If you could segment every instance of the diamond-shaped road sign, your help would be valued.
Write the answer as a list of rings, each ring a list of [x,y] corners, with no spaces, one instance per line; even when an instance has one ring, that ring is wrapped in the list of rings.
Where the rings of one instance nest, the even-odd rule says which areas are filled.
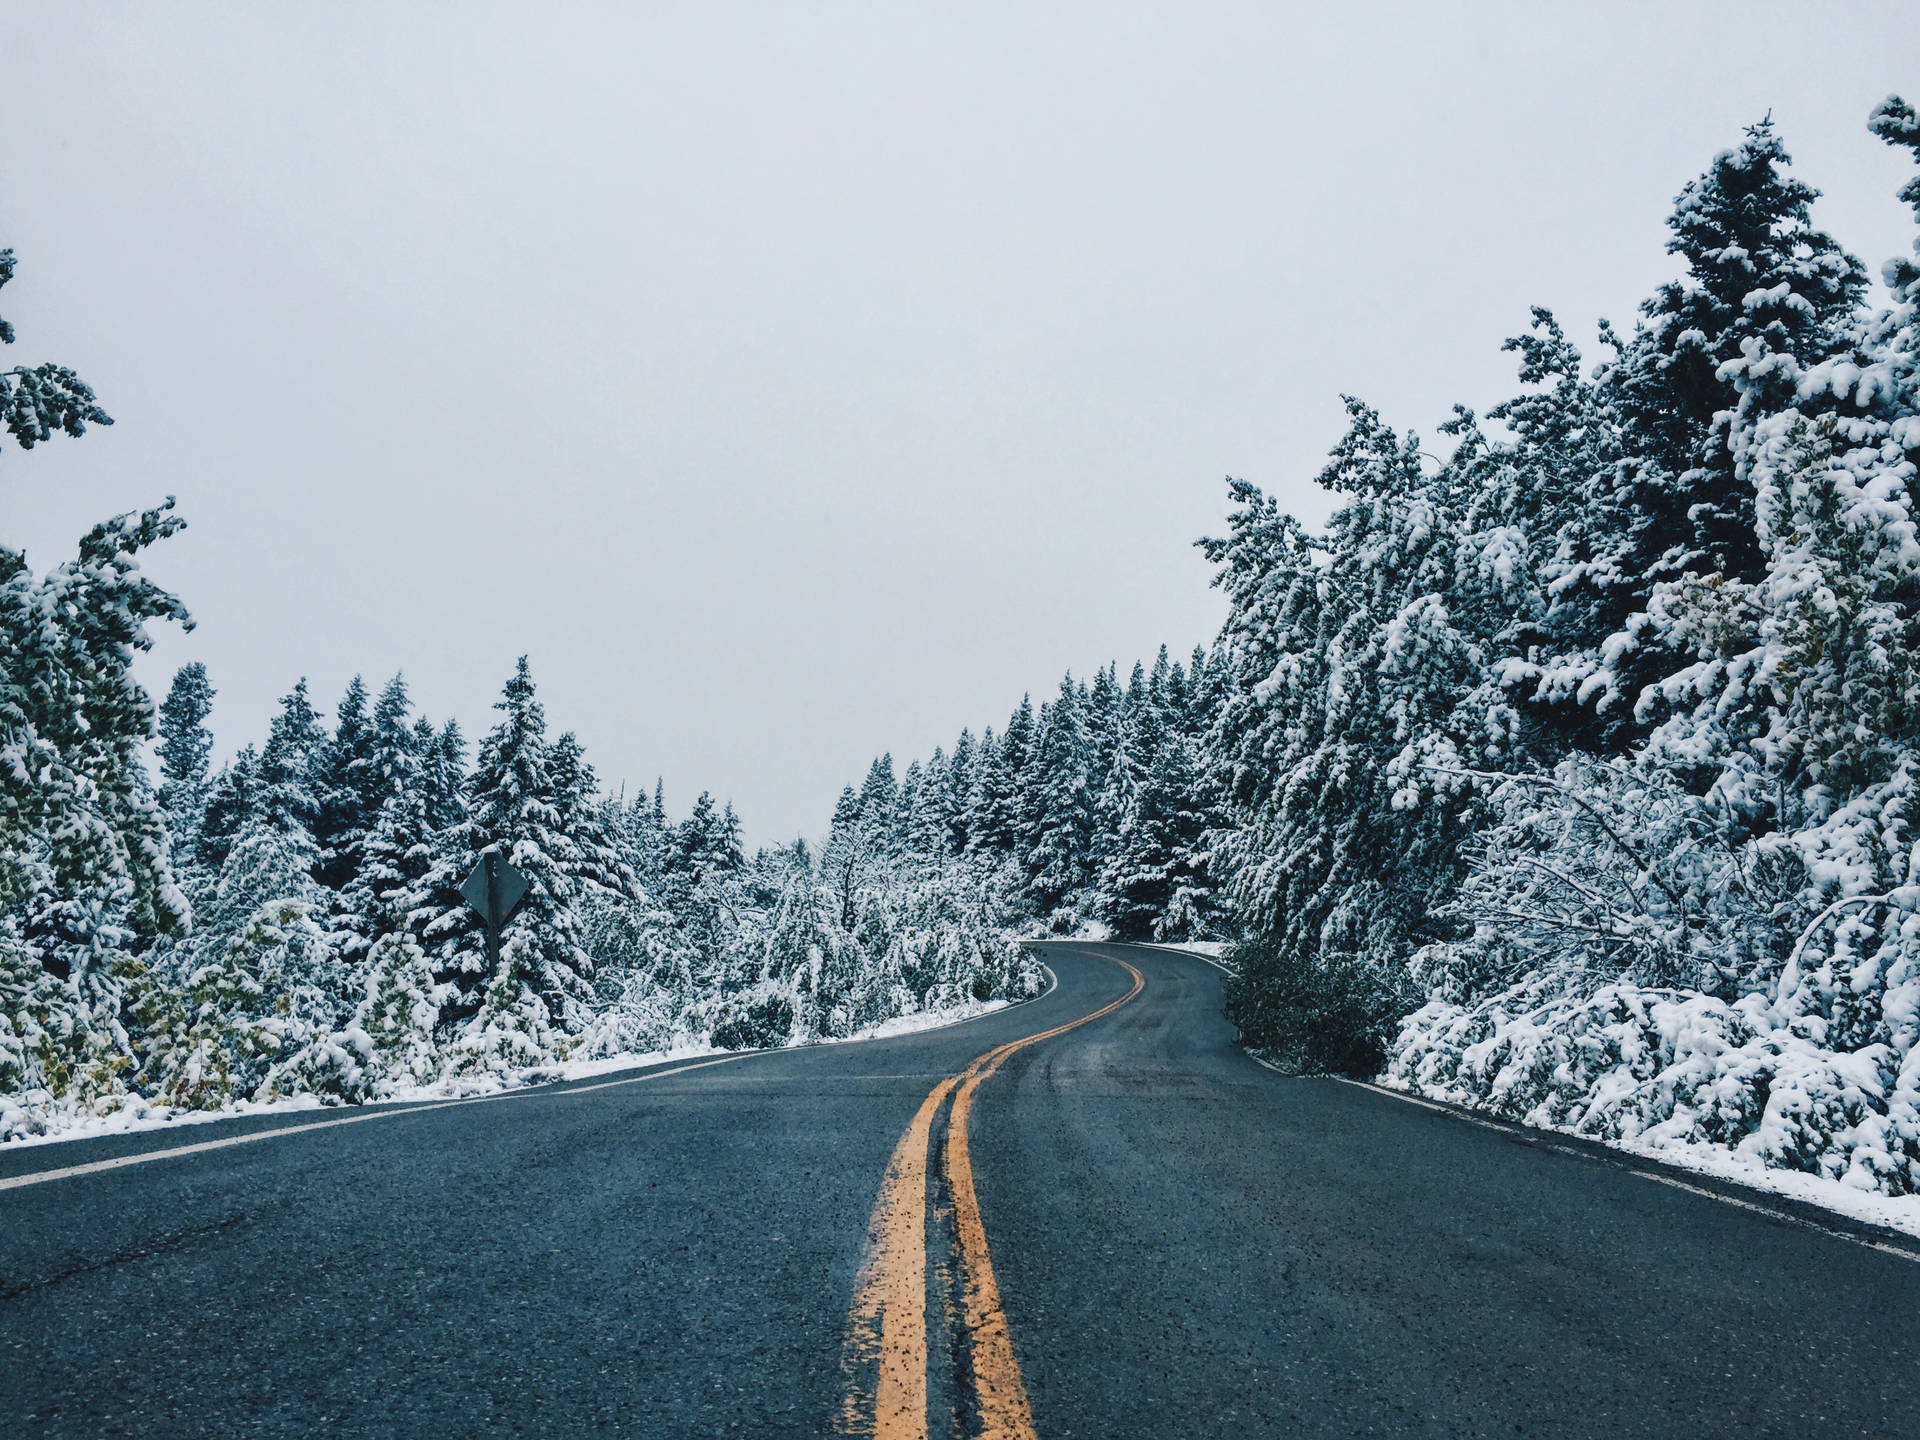
[[[475,870],[460,887],[460,894],[490,928],[502,924],[528,890],[529,883],[524,874],[496,852],[490,851],[483,855]]]

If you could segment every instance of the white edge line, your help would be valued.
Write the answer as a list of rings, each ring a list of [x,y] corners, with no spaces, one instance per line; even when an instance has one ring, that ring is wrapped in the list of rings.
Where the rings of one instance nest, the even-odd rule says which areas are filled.
[[[1676,1188],[1772,1219],[1797,1225],[1920,1264],[1920,1253],[1867,1235],[1848,1232],[1786,1209],[1768,1206],[1652,1172],[1633,1168],[1628,1161],[1629,1152],[1621,1151],[1618,1161],[1610,1154],[1599,1154],[1533,1138],[1525,1129],[1492,1121],[1383,1086],[1343,1076],[1326,1077],[1559,1153],[1579,1159],[1619,1165],[1638,1177]],[[1128,945],[1199,959],[1230,975],[1228,968],[1206,955],[1161,945],[1114,941],[1078,943]],[[1243,1053],[1261,1067],[1283,1076],[1288,1073],[1243,1047]]]
[[[1187,958],[1201,961],[1229,976],[1235,973],[1217,959],[1195,951],[1147,942],[1109,942],[1125,944],[1138,944],[1140,948],[1152,949],[1160,952],[1181,955]]]
[[[1021,942],[1028,945],[1054,944],[1100,946],[1123,948],[1150,949],[1158,952],[1178,955],[1205,963],[1230,976],[1235,972],[1218,960],[1198,952],[1151,942],[1108,940],[1103,941],[1036,938]]]
[[[548,1085],[528,1086],[492,1094],[393,1107],[302,1124],[272,1127],[254,1132],[7,1177],[0,1177],[0,1192],[165,1159],[211,1151],[304,1132],[472,1104],[539,1097],[570,1096],[639,1083],[741,1060],[821,1047],[800,1046],[747,1051],[651,1071],[641,1075],[560,1089]],[[1059,986],[1056,973],[1042,962],[1051,982],[1045,991],[999,1010],[962,1018],[902,1035],[866,1037],[841,1044],[852,1045],[924,1035],[965,1024],[1044,998]]]
[[[1634,1168],[1630,1162],[1630,1152],[1620,1151],[1617,1161],[1612,1153],[1597,1154],[1544,1140],[1537,1140],[1523,1128],[1490,1121],[1382,1086],[1341,1076],[1326,1077],[1407,1103],[1568,1156],[1617,1165],[1636,1177],[1666,1185],[1774,1220],[1796,1225],[1919,1264],[1920,1254],[1870,1235],[1849,1232],[1793,1211],[1752,1201],[1654,1172]],[[1256,1062],[1277,1073],[1285,1073],[1255,1055]]]
[[[388,1108],[328,1120],[268,1128],[242,1135],[143,1152],[49,1170],[0,1178],[0,1190],[20,1188],[60,1179],[113,1170],[147,1162],[215,1150],[293,1134],[466,1105],[526,1097],[537,1092],[530,1088],[501,1093]],[[549,1094],[574,1094],[652,1080],[772,1052],[748,1051],[564,1091],[545,1091]]]

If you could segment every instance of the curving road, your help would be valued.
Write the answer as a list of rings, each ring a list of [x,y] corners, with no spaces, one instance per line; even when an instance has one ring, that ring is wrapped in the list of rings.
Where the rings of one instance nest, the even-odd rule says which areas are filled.
[[[0,1436],[265,1435],[1008,1436],[1920,1436],[1911,1376],[1920,1338],[1915,1248],[1772,1200],[1533,1132],[1486,1125],[1340,1081],[1282,1079],[1243,1055],[1221,1013],[1222,977],[1203,961],[1137,946],[1045,945],[1058,985],[1034,1003],[921,1036],[748,1056],[444,1106],[295,1114],[0,1152]]]

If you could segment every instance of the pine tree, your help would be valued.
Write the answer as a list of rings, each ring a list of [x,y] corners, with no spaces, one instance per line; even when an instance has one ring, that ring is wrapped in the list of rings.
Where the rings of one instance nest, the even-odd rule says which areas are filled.
[[[187,921],[187,904],[170,870],[166,833],[137,747],[153,734],[154,706],[130,672],[134,653],[150,647],[146,621],[189,618],[178,600],[139,575],[138,553],[182,528],[168,505],[104,522],[81,540],[78,557],[36,581],[19,552],[0,549],[0,911],[8,942],[27,945],[49,972],[67,981],[77,1005],[110,1008],[117,1003],[120,961],[141,938],[180,931]]]
[[[230,762],[218,772],[208,786],[206,801],[195,832],[194,857],[198,869],[205,873],[218,874],[239,834],[259,815],[258,753],[251,744],[241,748]]]
[[[280,710],[271,723],[268,740],[261,752],[256,777],[258,789],[257,809],[264,822],[286,832],[299,831],[312,841],[318,816],[322,760],[327,743],[327,734],[309,698],[306,680],[302,678],[281,702]]]
[[[972,848],[973,799],[976,789],[977,758],[978,752],[970,729],[963,728],[956,742],[948,767],[949,774],[948,787],[952,806],[948,823],[948,849],[951,854],[962,855]]]
[[[896,803],[888,839],[888,849],[898,859],[906,859],[914,854],[914,817],[921,804],[920,793],[923,782],[923,772],[919,761],[913,759],[901,774]]]
[[[88,424],[110,426],[114,422],[99,405],[93,390],[69,368],[48,362],[33,367],[21,366],[0,370],[0,424],[22,449],[30,449],[60,432],[77,437],[84,434]],[[0,249],[0,288],[11,281],[17,268],[13,250]],[[0,344],[12,344],[17,339],[13,326],[0,318]]]
[[[1768,119],[1761,121],[1676,198],[1668,250],[1686,260],[1687,277],[1664,286],[1641,307],[1641,323],[1602,377],[1622,426],[1625,454],[1607,508],[1613,513],[1612,542],[1592,564],[1618,605],[1639,613],[1653,586],[1699,574],[1751,583],[1764,567],[1755,535],[1752,491],[1736,478],[1730,426],[1742,406],[1770,409],[1792,399],[1754,377],[1741,391],[1730,368],[1752,349],[1790,357],[1804,367],[1838,348],[1866,287],[1865,269],[1829,236],[1811,225],[1809,206],[1819,192],[1783,172],[1791,161]],[[1614,703],[1625,726],[1642,688],[1672,666],[1672,656],[1648,650],[1645,627],[1620,607],[1601,617],[1614,635],[1598,703]]]
[[[450,719],[436,732],[423,716],[415,725],[415,738],[423,762],[429,822],[436,831],[448,830],[464,822],[467,816],[466,795],[466,745],[457,721]]]
[[[215,694],[203,663],[192,662],[178,669],[158,715],[159,753],[162,777],[158,798],[176,842],[191,843],[205,799],[213,737],[206,724]]]
[[[1149,680],[1142,665],[1136,662],[1127,688],[1120,760],[1124,773],[1126,790],[1130,792],[1143,785],[1164,742],[1166,710],[1160,699],[1161,689]]]
[[[941,867],[953,852],[952,832],[957,811],[952,785],[951,767],[943,748],[936,747],[923,770],[916,761],[909,766],[912,796],[905,822],[903,840],[905,851],[925,867]]]
[[[1470,622],[1485,610],[1476,592],[1494,579],[1480,572],[1453,472],[1426,473],[1416,436],[1399,436],[1368,407],[1349,399],[1350,427],[1320,481],[1346,498],[1317,543],[1254,488],[1236,481],[1231,538],[1203,542],[1234,607],[1222,640],[1231,648],[1236,684],[1214,731],[1235,828],[1225,848],[1235,874],[1236,909],[1251,934],[1232,996],[1241,1028],[1302,1066],[1363,1069],[1379,1064],[1386,1039],[1412,999],[1403,964],[1412,947],[1450,932],[1438,915],[1460,878],[1472,796],[1453,776],[1466,768],[1505,761],[1512,748],[1513,717],[1485,693],[1489,639]]]
[[[421,883],[421,900],[436,907],[421,932],[422,946],[434,967],[436,981],[451,986],[442,1014],[443,1024],[464,1025],[465,1064],[484,1067],[512,1063],[534,1063],[567,1033],[582,1029],[590,1017],[591,961],[580,943],[576,905],[580,887],[576,856],[561,827],[561,814],[553,786],[546,723],[526,658],[522,657],[495,707],[503,717],[483,742],[469,786],[466,818],[440,835],[438,860]],[[458,888],[487,851],[496,851],[527,876],[528,894],[503,929],[501,969],[488,972],[481,923],[459,896]]]
[[[1028,772],[1031,778],[1030,839],[1023,859],[1032,901],[1042,916],[1061,911],[1071,920],[1074,908],[1083,901],[1092,877],[1090,861],[1096,812],[1091,743],[1083,720],[1081,699],[1070,673],[1063,680],[1057,697],[1046,710],[1046,723],[1040,728]]]
[[[695,981],[725,981],[738,922],[737,885],[746,862],[740,847],[738,821],[730,806],[717,808],[710,793],[701,792],[684,821],[672,828],[665,870],[665,898],[700,969]]]
[[[374,757],[374,723],[368,712],[368,694],[361,676],[353,676],[337,708],[334,730],[314,759],[314,837],[320,853],[316,877],[324,887],[338,892],[348,887],[358,868],[360,843],[380,801]]]
[[[1010,718],[1005,732],[996,741],[990,728],[984,735],[976,758],[976,784],[969,827],[974,845],[979,852],[1008,859],[1020,854],[1026,819],[1024,783],[1029,752],[1034,738],[1034,715],[1030,697],[1024,699]]]
[[[863,822],[863,813],[859,793],[850,785],[843,788],[832,817],[828,839],[822,851],[822,868],[825,882],[835,897],[839,923],[848,934],[856,928],[860,914],[860,896],[868,881],[868,872],[874,861],[870,846],[870,836]]]
[[[436,741],[431,726],[409,724],[410,701],[403,677],[396,674],[382,691],[370,721],[365,757],[351,770],[355,809],[372,812],[341,845],[343,868],[349,872],[335,906],[343,962],[358,966],[379,938],[405,926],[404,906],[431,866],[434,825],[426,752]]]
[[[566,731],[554,743],[550,764],[551,780],[561,831],[569,843],[575,873],[581,885],[605,898],[633,904],[643,903],[646,897],[638,875],[620,845],[618,837],[600,804],[598,781],[575,734]],[[738,823],[733,819],[732,828],[737,843]]]
[[[1215,821],[1209,809],[1193,742],[1176,735],[1161,747],[1122,824],[1103,885],[1107,918],[1117,936],[1131,940],[1193,940],[1213,938],[1221,924],[1211,871],[1209,842]]]
[[[877,857],[890,856],[900,795],[891,755],[885,754],[873,761],[862,785],[859,799],[861,823],[865,831],[869,850]]]

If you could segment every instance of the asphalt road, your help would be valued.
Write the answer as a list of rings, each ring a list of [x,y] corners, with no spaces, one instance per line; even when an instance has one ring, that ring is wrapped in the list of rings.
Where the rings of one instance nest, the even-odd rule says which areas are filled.
[[[0,1435],[676,1436],[977,1433],[1055,1437],[1430,1436],[1920,1436],[1920,1268],[1913,1257],[1807,1224],[1807,1212],[1701,1181],[1724,1199],[1658,1181],[1643,1162],[1464,1121],[1347,1083],[1280,1078],[1241,1054],[1221,1013],[1222,977],[1200,960],[1128,946],[1047,946],[1059,984],[1039,1001],[944,1030],[398,1113],[314,1112],[0,1152],[0,1186],[28,1175],[323,1121],[355,1122],[0,1188]],[[1014,1048],[1127,997],[1096,1019]]]

